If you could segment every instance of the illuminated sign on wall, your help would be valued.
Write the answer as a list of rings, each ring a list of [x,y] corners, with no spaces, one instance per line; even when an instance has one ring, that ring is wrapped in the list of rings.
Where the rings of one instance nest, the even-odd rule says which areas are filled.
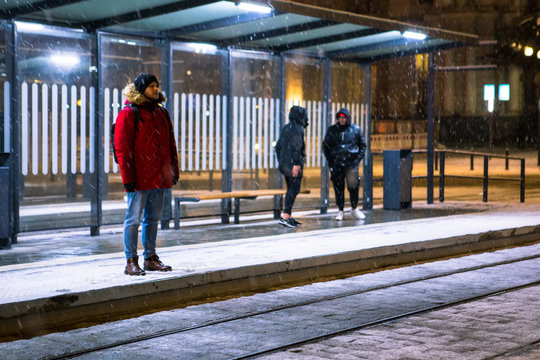
[[[510,99],[510,85],[508,84],[503,84],[499,85],[498,99],[501,101],[509,101]]]
[[[485,85],[484,86],[484,101],[488,101],[488,110],[489,112],[493,112],[494,108],[495,92],[495,85],[491,84],[487,84]]]
[[[495,84],[484,84],[484,101],[488,101],[488,111],[492,113],[494,109],[495,97]],[[498,101],[510,101],[510,84],[500,84],[498,88]]]

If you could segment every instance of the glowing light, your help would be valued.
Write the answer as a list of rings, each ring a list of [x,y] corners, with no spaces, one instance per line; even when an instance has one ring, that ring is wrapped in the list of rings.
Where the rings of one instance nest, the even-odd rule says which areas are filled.
[[[491,84],[487,84],[485,85],[484,86],[484,101],[488,101],[488,110],[489,112],[493,112],[494,108],[495,96],[495,85]]]
[[[534,52],[534,51],[532,47],[527,46],[524,48],[524,52],[525,56],[532,56]]]
[[[187,44],[187,46],[193,49],[197,53],[213,53],[217,51],[217,46],[211,44],[201,43],[191,43]]]
[[[537,53],[537,58],[540,59],[540,49]]]
[[[501,101],[509,101],[510,99],[510,85],[508,84],[500,84],[499,87],[498,99]]]
[[[77,66],[75,65],[79,64],[80,60],[78,56],[73,54],[59,54],[55,55],[52,55],[50,58],[52,62],[59,66],[70,67]]]
[[[259,12],[259,13],[268,14],[272,12],[272,8],[271,8],[267,6],[249,3],[244,2],[240,2],[237,6],[241,9],[248,11]]]
[[[44,25],[36,23],[22,22],[16,22],[17,28],[17,30],[25,32],[37,32],[41,31],[45,29]]]
[[[423,40],[428,37],[427,36],[427,35],[421,33],[409,31],[405,31],[402,35],[406,38],[418,40]]]

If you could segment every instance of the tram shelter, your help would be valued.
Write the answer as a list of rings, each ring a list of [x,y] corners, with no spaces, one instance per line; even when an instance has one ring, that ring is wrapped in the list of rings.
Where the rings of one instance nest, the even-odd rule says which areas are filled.
[[[371,64],[386,59],[438,51],[478,43],[478,36],[282,0],[256,1],[174,0],[138,1],[74,0],[36,1],[11,1],[0,3],[1,31],[4,58],[3,105],[0,150],[10,154],[6,164],[10,171],[9,201],[3,201],[0,211],[9,214],[10,239],[14,244],[20,230],[19,209],[26,193],[31,191],[32,178],[61,179],[68,199],[77,198],[79,181],[83,198],[90,206],[87,218],[81,226],[89,226],[93,235],[98,235],[103,222],[103,206],[115,169],[109,145],[109,127],[121,105],[121,86],[143,70],[161,74],[161,85],[168,98],[166,105],[172,116],[180,152],[181,170],[187,172],[210,171],[210,177],[219,173],[221,191],[231,191],[237,183],[242,186],[235,173],[244,170],[266,170],[267,179],[263,186],[282,186],[272,153],[272,145],[286,119],[287,108],[296,101],[286,97],[286,65],[291,60],[312,66],[321,73],[319,97],[309,104],[310,114],[316,119],[308,132],[308,165],[320,168],[320,210],[325,213],[329,202],[329,171],[320,151],[320,138],[333,117],[333,104],[340,101],[332,98],[332,67],[353,63],[363,73],[361,105],[356,109],[357,119],[368,136],[371,132]],[[434,61],[429,56],[428,88],[427,203],[433,203],[433,135]],[[373,184],[370,137],[366,136],[367,150],[364,162],[363,208],[371,209]],[[186,62],[202,71],[197,75],[185,67]],[[247,82],[265,84],[254,92]],[[221,208],[230,207],[230,199],[224,199]]]

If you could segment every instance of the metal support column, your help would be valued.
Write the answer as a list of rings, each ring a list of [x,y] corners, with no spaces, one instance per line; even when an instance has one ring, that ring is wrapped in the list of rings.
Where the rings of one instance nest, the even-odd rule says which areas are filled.
[[[285,65],[286,61],[284,55],[280,54],[280,72],[279,76],[280,80],[279,87],[279,92],[276,97],[280,99],[280,106],[275,108],[279,113],[279,122],[278,127],[281,131],[284,125],[285,113],[288,109],[285,109],[286,96],[285,91],[285,81],[286,69]],[[275,219],[279,219],[281,215],[281,211],[283,208],[283,195],[276,195],[273,200],[274,216]],[[283,178],[280,173],[277,166],[275,169],[271,169],[273,176],[272,182],[276,181],[275,182],[275,186],[271,186],[271,188],[283,188]],[[278,138],[278,134],[276,134],[276,139]]]
[[[222,192],[228,192],[232,191],[232,140],[233,127],[232,116],[232,105],[233,101],[232,96],[232,53],[230,49],[225,51],[222,57],[222,84],[223,94],[227,96],[227,101],[226,120],[225,124],[226,128],[226,145],[224,150],[226,153],[226,160],[223,165],[222,176]],[[221,211],[222,223],[229,223],[229,218],[231,211],[231,199],[222,199],[221,204]]]
[[[364,210],[368,210],[373,208],[373,160],[371,152],[371,103],[372,97],[371,74],[371,65],[364,65],[362,68],[364,75],[364,80],[363,87],[364,93],[363,102],[365,106],[366,115],[365,113],[366,125],[365,132],[366,150],[364,159],[363,172],[364,176],[363,183],[363,194],[362,198]]]
[[[433,204],[434,167],[434,96],[434,54],[430,52],[428,59],[428,68],[427,91],[427,114],[428,118],[427,129],[427,204]]]
[[[162,50],[161,53],[161,69],[162,73],[161,76],[162,90],[165,92],[167,100],[164,105],[171,114],[172,110],[173,89],[172,84],[173,80],[172,67],[172,50],[171,41],[169,39],[161,41]],[[161,229],[169,229],[169,223],[172,218],[172,189],[167,189],[164,195],[161,222]]]
[[[17,56],[18,38],[16,32],[15,22],[11,21],[6,27],[6,35],[5,54],[7,77],[11,85],[10,114],[10,152],[11,154],[7,163],[10,169],[11,184],[12,188],[10,192],[11,196],[11,207],[12,214],[10,223],[12,236],[11,240],[12,244],[17,243],[17,235],[20,231],[20,216],[19,212],[20,204],[20,197],[22,197],[22,188],[24,179],[21,174],[20,163],[20,119],[19,108],[20,94],[18,80],[18,69]]]
[[[331,112],[331,61],[327,58],[323,60],[323,109],[325,110],[322,123],[322,127],[325,133],[328,127],[333,115]],[[320,214],[326,214],[329,206],[329,182],[330,180],[328,163],[324,157],[321,167],[321,171],[320,208]]]
[[[94,98],[89,100],[94,102],[94,108],[97,110],[95,114],[95,123],[93,131],[95,135],[90,137],[94,142],[94,163],[95,165],[91,183],[92,194],[90,198],[91,208],[90,214],[91,218],[91,225],[90,230],[91,236],[98,236],[100,233],[100,227],[102,224],[102,211],[103,197],[104,175],[103,167],[104,161],[104,148],[102,140],[103,134],[103,116],[104,106],[102,88],[102,82],[101,39],[102,35],[98,32],[94,35],[94,40],[91,63],[96,69],[91,76],[92,85],[95,90],[95,94]]]

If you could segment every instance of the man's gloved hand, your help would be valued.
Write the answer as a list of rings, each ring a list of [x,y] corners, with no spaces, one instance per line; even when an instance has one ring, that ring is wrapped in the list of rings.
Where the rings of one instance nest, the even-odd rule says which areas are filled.
[[[175,185],[178,183],[178,178],[173,177],[172,180],[172,184]]]
[[[135,183],[133,182],[131,183],[124,184],[124,187],[127,192],[134,192],[135,190]]]

